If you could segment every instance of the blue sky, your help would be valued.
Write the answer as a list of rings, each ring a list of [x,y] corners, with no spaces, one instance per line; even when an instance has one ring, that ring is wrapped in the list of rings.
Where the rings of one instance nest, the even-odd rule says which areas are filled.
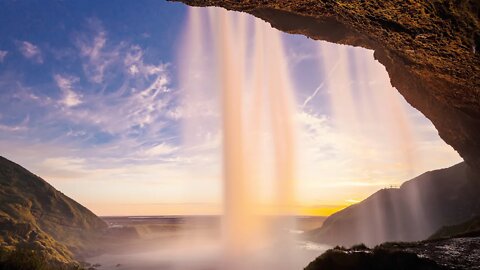
[[[200,112],[211,126],[202,141],[186,143],[185,134],[192,122],[187,119],[182,86],[186,79],[181,64],[185,56],[185,42],[188,8],[181,4],[155,0],[129,1],[119,0],[114,3],[103,1],[0,1],[0,153],[19,163],[47,180],[57,188],[102,215],[132,214],[217,213],[221,196],[220,136],[218,129],[218,113],[213,106]],[[333,208],[350,204],[387,185],[396,185],[426,170],[448,166],[460,161],[458,155],[440,139],[430,122],[408,105],[390,84],[385,69],[373,59],[373,53],[367,50],[313,41],[301,36],[282,34],[286,58],[294,86],[301,137],[301,170],[298,181],[299,204],[306,208]]]
[[[2,115],[2,123],[9,125],[19,125],[26,120],[37,122],[37,118],[53,112],[51,106],[35,106],[34,111],[25,109],[30,108],[32,99],[37,99],[45,105],[53,99],[63,99],[63,106],[55,106],[59,113],[63,108],[80,101],[80,97],[102,92],[105,96],[117,91],[121,87],[142,87],[152,82],[154,75],[147,75],[140,79],[131,78],[121,67],[126,57],[141,57],[145,68],[163,68],[173,61],[175,48],[178,42],[178,34],[181,30],[185,7],[177,4],[170,4],[160,1],[144,1],[140,3],[129,1],[118,1],[116,5],[110,5],[105,2],[94,3],[90,1],[55,1],[46,5],[40,1],[3,1],[0,33],[2,37],[0,43],[3,53],[1,69],[3,87],[2,107],[10,112]],[[74,131],[80,125],[73,123],[58,123],[41,123],[45,131],[45,125],[53,129]],[[88,139],[90,143],[103,143],[113,139],[109,134],[99,132]],[[70,92],[68,88],[76,88],[77,95]],[[58,87],[59,82],[63,82],[64,87]],[[39,136],[47,135],[40,131]],[[25,98],[20,95],[30,95]]]

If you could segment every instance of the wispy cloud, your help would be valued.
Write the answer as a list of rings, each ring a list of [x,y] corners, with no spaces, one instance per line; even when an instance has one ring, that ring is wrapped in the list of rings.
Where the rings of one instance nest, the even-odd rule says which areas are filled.
[[[69,110],[62,111],[62,117],[78,125],[93,126],[111,135],[123,137],[136,136],[144,137],[156,134],[165,127],[165,121],[169,121],[167,114],[162,112],[170,109],[175,98],[175,93],[171,93],[168,64],[162,63],[146,63],[144,55],[144,50],[141,46],[125,41],[114,42],[108,40],[108,34],[101,21],[95,18],[91,18],[86,21],[85,31],[74,34],[74,44],[79,52],[84,74],[88,82],[82,81],[77,77],[67,75],[55,76],[57,84],[64,94],[62,102]],[[73,85],[82,85],[89,91],[83,91],[81,96],[73,89]],[[93,84],[86,86],[89,82]]]
[[[144,62],[144,52],[139,45],[131,45],[126,51],[123,63],[126,69],[128,74],[132,76],[141,76],[147,79],[149,76],[161,74],[165,72],[167,65],[162,64],[160,65],[156,65],[148,64]]]
[[[79,34],[75,37],[74,42],[81,55],[85,60],[83,66],[84,71],[91,82],[98,83],[102,83],[105,78],[107,68],[119,60],[119,47],[106,49],[107,43],[107,34],[100,20],[93,18],[87,19],[87,28],[89,32]]]
[[[63,96],[63,97],[60,101],[61,104],[68,107],[73,107],[78,105],[82,103],[81,99],[81,95],[75,92],[72,85],[79,81],[78,77],[59,75],[61,74],[55,74],[54,79],[57,85],[62,92]]]
[[[75,168],[83,172],[89,171],[94,163],[96,167],[126,166],[132,163],[168,162],[180,165],[188,163],[197,155],[185,156],[178,146],[178,124],[167,112],[176,107],[178,93],[172,89],[168,63],[164,63],[158,60],[145,59],[144,47],[126,41],[112,42],[107,41],[108,34],[99,20],[88,20],[85,32],[74,35],[74,44],[79,53],[81,66],[85,74],[72,73],[72,71],[55,71],[52,75],[52,85],[37,87],[25,87],[25,81],[22,75],[0,77],[0,86],[13,94],[0,96],[0,103],[3,107],[3,112],[8,112],[9,118],[0,122],[1,138],[30,144],[44,140],[53,140],[65,150],[61,158],[76,158],[81,157],[86,161],[83,165]],[[33,116],[27,133],[27,126],[19,123],[26,111]],[[43,158],[57,158],[59,154],[53,154],[48,149],[42,153]],[[107,64],[97,69],[94,64],[105,61],[114,64]],[[60,89],[60,95],[51,91],[52,87]],[[130,72],[133,64],[137,72]],[[30,138],[30,133],[35,134],[35,138]],[[115,77],[104,75],[112,73]],[[13,149],[5,144],[5,148]],[[47,166],[43,164],[42,171]]]
[[[18,48],[21,53],[25,58],[30,59],[39,64],[43,63],[43,58],[42,53],[39,47],[30,42],[26,41],[19,41],[18,43],[17,41],[18,47]]]
[[[178,150],[178,147],[173,146],[166,143],[162,143],[148,149],[143,153],[148,156],[161,156],[170,154]]]
[[[12,126],[0,124],[0,131],[9,132],[17,132],[24,131],[28,129],[28,127],[24,125],[16,125]]]
[[[51,157],[46,157],[39,165],[46,174],[53,176],[56,178],[67,179],[76,179],[90,175],[86,167],[86,160],[82,158],[68,157],[61,156]]]
[[[166,95],[169,81],[167,77],[162,77],[165,79],[160,83],[155,80],[152,84],[141,90],[129,89],[128,84],[114,91],[108,93],[100,92],[82,95],[83,106],[79,107],[70,106],[70,110],[64,111],[62,117],[74,123],[86,126],[92,126],[96,127],[100,130],[116,136],[140,135],[149,132],[155,133],[165,127],[164,112],[173,98],[170,96]],[[77,104],[79,100],[70,96],[70,105]],[[71,81],[59,81],[65,83],[64,88],[69,89]],[[69,100],[64,98],[64,102]]]
[[[6,57],[8,53],[8,51],[6,51],[0,50],[0,63],[3,63],[5,58],[6,58]]]

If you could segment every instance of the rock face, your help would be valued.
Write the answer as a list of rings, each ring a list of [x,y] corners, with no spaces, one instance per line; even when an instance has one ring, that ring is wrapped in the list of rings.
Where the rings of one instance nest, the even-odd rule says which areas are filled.
[[[452,167],[425,173],[405,183],[398,189],[384,189],[377,192],[358,204],[353,205],[328,217],[321,228],[312,231],[306,234],[309,238],[319,242],[334,245],[343,245],[347,246],[363,243],[372,246],[388,241],[417,241],[426,239],[442,227],[461,223],[480,215],[480,198],[478,194],[480,190],[480,177],[475,174],[469,174],[470,170],[464,162]]]
[[[18,165],[0,156],[0,251],[7,252],[23,247],[29,250],[39,250],[43,256],[50,260],[60,262],[70,262],[74,258],[90,250],[95,237],[98,233],[107,227],[106,223],[84,207],[55,189],[45,181]]]
[[[386,269],[393,270],[409,269],[414,270],[480,270],[480,237],[475,237],[455,238],[430,241],[426,241],[414,243],[386,243],[371,249],[359,246],[348,249],[338,247],[327,251],[307,266],[304,270],[321,270],[325,269],[352,270],[382,270]]]
[[[289,33],[302,34],[314,39],[349,45],[358,46],[374,50],[374,57],[387,68],[392,83],[411,105],[419,110],[432,121],[442,138],[456,150],[470,166],[480,172],[480,0],[468,0],[368,1],[334,0],[275,0],[269,1],[247,0],[174,0],[195,6],[218,6],[237,11],[244,11],[271,23],[273,27]]]
[[[428,239],[441,239],[454,237],[465,236],[476,235],[480,235],[480,216],[478,216],[460,224],[449,226],[444,226]]]

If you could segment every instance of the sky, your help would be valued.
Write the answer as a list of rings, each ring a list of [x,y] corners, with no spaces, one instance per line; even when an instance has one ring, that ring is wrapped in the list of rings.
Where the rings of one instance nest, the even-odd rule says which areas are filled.
[[[118,0],[113,4],[106,1],[0,1],[0,155],[20,164],[46,180],[56,188],[100,215],[220,214],[222,195],[221,135],[218,125],[220,111],[206,102],[194,105],[185,103],[185,87],[189,80],[185,72],[185,39],[189,8],[181,4],[155,0],[130,1]],[[286,61],[294,91],[298,130],[298,172],[296,182],[297,214],[326,215],[363,199],[381,188],[400,185],[405,181],[426,171],[450,166],[462,161],[457,153],[440,139],[431,122],[406,102],[391,85],[384,67],[374,59],[372,51],[312,40],[302,36],[281,33]],[[199,83],[198,94],[209,92]]]

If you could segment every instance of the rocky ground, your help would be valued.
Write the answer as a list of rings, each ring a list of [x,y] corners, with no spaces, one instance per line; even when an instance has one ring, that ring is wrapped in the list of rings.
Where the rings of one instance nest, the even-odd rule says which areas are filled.
[[[410,243],[386,243],[370,249],[362,245],[346,249],[341,247],[337,247],[326,252],[308,265],[304,270],[323,270],[327,269],[334,270],[358,270],[363,269],[376,270],[385,269],[394,270],[398,269],[421,270],[471,270],[480,269],[480,234],[474,237],[467,237],[425,241]]]

